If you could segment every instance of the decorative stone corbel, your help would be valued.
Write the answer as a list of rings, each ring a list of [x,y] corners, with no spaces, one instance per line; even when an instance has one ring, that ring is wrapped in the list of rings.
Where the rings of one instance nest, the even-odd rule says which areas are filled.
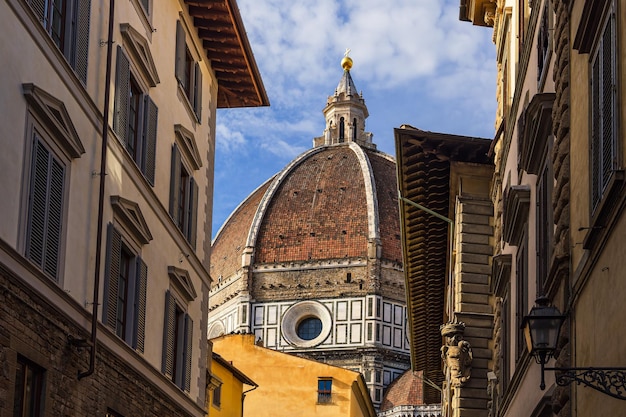
[[[495,22],[496,10],[496,4],[492,1],[491,1],[484,4],[484,21],[488,26],[493,27]]]
[[[463,340],[465,325],[463,322],[450,322],[440,327],[441,334],[445,339],[445,345],[441,347],[442,357],[444,364],[444,374],[450,382],[451,387],[459,387],[469,380],[471,372],[471,365],[473,358],[471,346],[469,342]]]

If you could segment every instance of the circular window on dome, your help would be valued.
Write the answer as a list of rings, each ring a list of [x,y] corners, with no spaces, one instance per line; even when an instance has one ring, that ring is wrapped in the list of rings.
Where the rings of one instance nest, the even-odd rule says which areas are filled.
[[[306,318],[299,323],[297,327],[297,334],[301,339],[306,340],[312,340],[319,336],[322,330],[322,323],[320,319],[316,317],[310,317]]]
[[[327,339],[331,332],[332,320],[329,310],[321,303],[314,301],[302,301],[292,306],[286,310],[283,316],[281,325],[282,335],[287,342],[295,346],[304,348],[317,346]]]

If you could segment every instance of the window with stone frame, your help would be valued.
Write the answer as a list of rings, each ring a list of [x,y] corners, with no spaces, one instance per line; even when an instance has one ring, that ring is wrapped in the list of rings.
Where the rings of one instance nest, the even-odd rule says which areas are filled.
[[[551,33],[553,29],[552,24],[553,20],[552,15],[553,14],[550,0],[544,0],[544,4],[539,21],[539,29],[537,40],[537,80],[540,86],[540,91],[542,85],[546,78],[552,49],[552,38]]]
[[[198,123],[201,123],[202,93],[202,73],[198,58],[191,52],[195,49],[187,43],[187,34],[184,24],[178,19],[176,29],[175,73],[179,86],[183,92],[188,104],[194,115]]]
[[[82,82],[86,84],[90,26],[91,0],[26,0],[49,36],[65,57]]]
[[[165,296],[165,305],[162,358],[162,370],[163,374],[182,390],[190,392],[192,367],[191,367],[193,339],[193,321],[190,316],[186,311],[186,304],[182,302],[182,298],[178,296],[171,290],[167,290]]]
[[[515,259],[516,263],[516,325],[516,336],[515,359],[519,361],[526,349],[526,345],[524,333],[521,327],[524,316],[528,314],[528,235],[526,227],[519,243]]]
[[[613,175],[618,168],[618,157],[617,110],[616,95],[617,87],[616,54],[617,49],[616,42],[614,3],[611,1],[611,6],[602,23],[597,42],[591,54],[590,66],[591,96],[590,104],[591,110],[591,153],[590,157],[591,177],[591,195],[592,213],[595,213],[605,196]]]
[[[169,209],[169,213],[176,225],[183,234],[191,246],[195,248],[196,243],[199,188],[197,182],[194,178],[194,173],[201,167],[202,163],[194,137],[191,132],[180,125],[175,125],[175,142],[172,147]]]
[[[148,267],[139,254],[139,248],[134,246],[131,239],[120,231],[121,227],[115,227],[113,223],[109,223],[107,233],[107,250],[105,268],[103,315],[103,322],[119,337],[134,349],[140,352],[144,352],[146,313],[146,299],[148,279]]]
[[[146,92],[147,88],[141,85],[145,85],[132,68],[130,59],[122,47],[118,45],[117,55],[115,101],[113,128],[130,157],[151,185],[154,185],[155,177],[158,108]]]
[[[537,178],[536,195],[536,226],[537,270],[536,279],[537,297],[547,294],[545,286],[549,276],[551,262],[554,230],[553,219],[552,196],[553,184],[554,182],[552,165],[547,157],[546,160]],[[548,152],[553,148],[550,145]]]
[[[13,417],[39,417],[44,415],[45,381],[46,373],[45,369],[18,354],[17,361],[14,389]]]
[[[61,284],[65,230],[71,161],[81,156],[85,151],[67,111],[63,103],[34,84],[24,84],[22,87],[28,108],[26,134],[27,139],[24,163],[25,169],[23,203],[26,208],[22,231],[24,255],[48,277],[56,282]]]

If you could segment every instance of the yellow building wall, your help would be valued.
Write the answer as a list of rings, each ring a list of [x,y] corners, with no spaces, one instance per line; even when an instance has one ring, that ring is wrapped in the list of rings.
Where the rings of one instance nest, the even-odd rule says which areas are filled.
[[[211,365],[211,373],[213,378],[218,379],[221,383],[221,396],[219,405],[214,405],[214,390],[207,390],[207,410],[210,417],[242,417],[242,394],[244,390],[244,385],[231,371],[214,360]],[[245,389],[252,388],[246,386]]]
[[[268,349],[254,344],[254,335],[227,335],[212,340],[213,344],[213,351],[232,363],[237,368],[257,383],[259,387],[246,395],[244,403],[244,417],[287,417],[315,415],[321,417],[344,416],[357,417],[374,416],[375,413],[365,387],[359,373]],[[317,404],[318,377],[332,377],[332,404]]]

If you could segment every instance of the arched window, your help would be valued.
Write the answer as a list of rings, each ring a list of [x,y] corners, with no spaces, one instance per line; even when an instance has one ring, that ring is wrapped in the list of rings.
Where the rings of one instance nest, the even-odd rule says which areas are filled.
[[[340,118],[339,131],[339,141],[340,143],[344,142],[345,136],[345,122],[343,117]]]
[[[357,137],[357,120],[355,117],[353,120],[353,140],[356,141]]]

